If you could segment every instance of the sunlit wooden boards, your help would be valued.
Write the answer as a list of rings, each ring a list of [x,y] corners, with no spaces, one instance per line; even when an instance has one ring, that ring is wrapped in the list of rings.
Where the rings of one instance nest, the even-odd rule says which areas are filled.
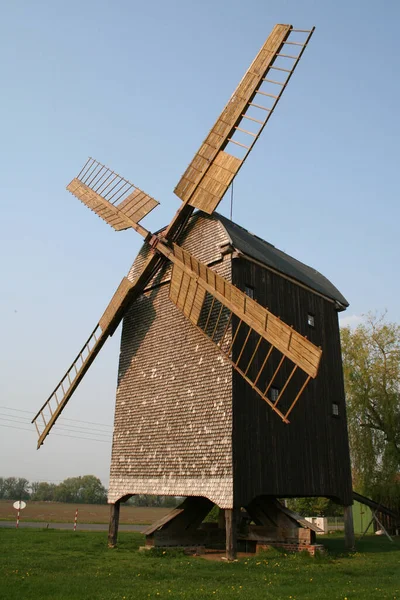
[[[158,205],[158,202],[138,188],[134,188],[134,191],[128,196],[116,207],[111,203],[78,179],[74,178],[67,187],[68,192],[69,191],[117,231],[123,230],[131,227],[136,224],[154,208]]]
[[[311,377],[316,378],[322,353],[321,349],[316,346],[259,304],[180,247],[174,244],[173,270],[170,288],[170,298],[194,324],[197,324],[205,297],[205,293],[208,292],[291,361]]]
[[[185,202],[206,212],[210,213],[215,209],[233,178],[239,169],[243,161],[228,154],[222,152],[233,132],[235,127],[242,119],[256,91],[260,86],[270,65],[290,32],[291,25],[276,25],[248,70],[223,111],[174,190],[175,194]]]
[[[113,320],[126,299],[129,293],[135,284],[131,282],[128,278],[124,277],[119,285],[110,302],[99,321],[100,328],[104,332]]]

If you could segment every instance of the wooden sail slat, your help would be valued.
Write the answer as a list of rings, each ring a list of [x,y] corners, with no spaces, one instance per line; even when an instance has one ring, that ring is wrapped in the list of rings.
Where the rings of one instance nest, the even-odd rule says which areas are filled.
[[[314,379],[317,374],[322,353],[321,349],[317,347],[281,320],[267,309],[259,305],[240,290],[217,274],[185,250],[174,244],[174,268],[178,266],[201,287],[208,292],[272,345],[295,364]],[[185,300],[181,300],[179,308],[183,307]],[[175,285],[173,276],[171,285]],[[186,282],[186,288],[190,285]]]
[[[158,205],[157,201],[130,182],[91,158],[89,168],[83,169],[78,177],[73,179],[66,188],[81,201],[117,231],[129,228],[133,228],[147,238],[148,232],[137,223]]]

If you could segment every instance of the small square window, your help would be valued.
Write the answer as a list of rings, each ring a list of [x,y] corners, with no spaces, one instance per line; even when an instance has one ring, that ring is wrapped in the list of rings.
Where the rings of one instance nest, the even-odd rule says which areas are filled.
[[[339,416],[339,405],[336,403],[332,403],[332,415],[335,416]]]
[[[246,285],[245,286],[244,293],[249,297],[253,299],[254,299],[254,288],[250,286]]]
[[[308,313],[307,317],[307,321],[309,326],[314,328],[315,326],[315,317],[312,313]]]
[[[279,396],[280,391],[279,388],[275,387],[271,387],[270,390],[270,398],[272,402],[276,402]]]

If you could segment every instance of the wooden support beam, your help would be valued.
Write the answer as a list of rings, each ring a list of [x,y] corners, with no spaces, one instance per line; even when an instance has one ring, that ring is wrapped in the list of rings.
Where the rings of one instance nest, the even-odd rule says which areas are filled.
[[[110,505],[110,519],[109,524],[108,543],[108,547],[112,548],[116,547],[117,543],[118,531],[119,524],[120,506],[120,500]]]
[[[345,542],[345,546],[347,550],[355,550],[355,538],[354,531],[353,518],[352,505],[344,506],[344,522]]]
[[[237,509],[225,509],[225,517],[226,539],[226,556],[227,560],[235,560],[237,555]]]

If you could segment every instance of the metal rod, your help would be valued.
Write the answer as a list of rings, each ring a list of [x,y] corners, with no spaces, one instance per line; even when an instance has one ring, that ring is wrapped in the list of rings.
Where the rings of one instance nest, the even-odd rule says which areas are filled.
[[[256,137],[257,137],[257,134],[254,133],[243,129],[238,126],[235,126],[235,129],[251,136]]]
[[[223,335],[220,341],[217,345],[220,347],[221,351],[223,351],[222,349],[222,345],[226,335],[228,329],[232,319],[232,312],[230,312],[226,327],[225,328]]]
[[[227,354],[229,357],[230,352],[231,352],[235,341],[240,328],[242,324],[242,321],[241,318],[237,327]]]
[[[86,182],[96,170],[98,168],[98,164],[97,161],[94,161],[90,168],[85,175],[85,180],[82,179],[81,181],[85,184],[86,184]],[[93,165],[95,167],[92,169]],[[90,170],[91,169],[93,170]]]
[[[268,68],[281,71],[289,73],[292,73],[292,70],[287,69],[279,67],[271,66]]]
[[[97,168],[100,167],[100,170],[96,173],[95,174],[96,169],[95,170],[93,173],[95,173],[94,175],[90,181],[86,184],[89,187],[91,187],[91,184],[93,180],[97,178],[97,177],[101,172],[104,169],[99,164]]]
[[[89,157],[87,161],[81,170],[77,177],[77,179],[79,179],[82,173],[83,172],[87,165],[90,161],[90,160],[94,160]]]
[[[285,415],[285,417],[286,419],[294,407],[301,395],[309,381],[310,381],[311,377],[309,374],[306,380],[300,390],[289,409]]]
[[[279,97],[279,96],[274,95],[264,92],[260,90],[257,90],[256,93],[259,94],[276,99],[280,98]]]
[[[296,42],[284,41],[283,44],[294,45],[298,46],[302,46],[302,47],[306,45],[298,42]]]
[[[126,190],[119,196],[115,200],[113,203],[113,205],[116,205],[119,200],[128,192],[131,190],[129,189],[127,190]],[[145,203],[142,199],[142,206]],[[132,188],[136,190],[139,188]],[[133,187],[132,185],[131,187]]]
[[[91,158],[88,159],[92,161],[91,165],[90,165],[82,176],[80,180],[81,182],[85,176],[87,172],[91,169],[94,163],[96,162],[95,159]],[[82,173],[83,169],[82,170],[78,177],[79,178]],[[87,162],[85,166],[88,164]]]
[[[295,365],[288,378],[285,383],[276,400],[274,404],[276,406],[280,400],[291,379],[295,372],[297,368],[297,365]]]
[[[266,79],[268,78],[263,78],[263,81],[274,84],[284,86],[285,84],[285,82],[279,82],[274,80]]]
[[[252,330],[249,326],[249,330],[246,337],[241,349],[239,356],[235,363],[235,365],[238,365],[242,356],[243,352],[246,345],[250,336]]]
[[[102,187],[114,173],[113,171],[110,171],[108,175],[105,180],[104,180],[100,183],[99,184],[97,188],[93,188],[94,190],[95,191],[99,193],[98,190],[100,190]]]
[[[116,174],[114,174],[114,176],[111,180],[107,185],[107,186],[102,189],[101,194],[103,197],[105,191],[119,176]],[[100,194],[100,191],[97,192]]]
[[[210,339],[213,341],[214,336],[216,332],[219,322],[224,306],[221,302],[221,306],[216,323],[211,337]]]
[[[267,362],[271,354],[274,347],[272,344],[271,345],[267,354],[258,373],[256,378],[254,381],[254,386],[256,385]]]
[[[122,191],[127,185],[130,186],[127,190],[124,191],[124,195],[128,191],[132,186],[129,182],[125,182],[112,196],[107,199],[110,203],[111,203],[112,198]],[[111,204],[113,204],[118,200],[116,200]],[[111,189],[110,191],[112,191]]]
[[[250,102],[248,104],[249,106],[253,106],[260,109],[264,110],[268,112],[270,112],[272,109],[264,107],[260,105]]]
[[[313,31],[314,29],[314,28],[311,30],[307,30],[297,29],[291,28],[290,31],[293,32],[309,33]]]
[[[249,362],[245,372],[245,374],[246,376],[252,363],[260,345],[263,338],[264,337],[260,336],[254,351]]]
[[[266,396],[271,386],[274,381],[277,374],[280,369],[283,362],[285,358],[285,355],[282,355],[282,357],[271,379],[264,392],[264,396],[265,394]]]
[[[212,300],[212,301],[208,315],[205,327],[204,326],[204,331],[206,334],[206,332],[211,315],[214,305],[215,301],[215,297],[213,295]]]
[[[276,57],[280,57],[292,59],[297,60],[298,56],[289,55],[283,54],[277,54]]]
[[[228,142],[230,142],[242,147],[248,150],[251,148],[247,146],[232,139],[233,138],[228,138]]]
[[[107,169],[103,174],[102,172],[105,167],[101,167],[100,171],[97,174],[94,179],[94,181],[91,181],[90,184],[91,189],[93,190],[94,186],[97,185],[98,182],[101,181],[106,174],[107,173]],[[101,176],[99,175],[101,174]],[[99,177],[100,176],[100,179]]]
[[[264,122],[249,116],[244,114],[242,114],[241,117],[244,118],[248,119],[262,125],[264,124]]]

